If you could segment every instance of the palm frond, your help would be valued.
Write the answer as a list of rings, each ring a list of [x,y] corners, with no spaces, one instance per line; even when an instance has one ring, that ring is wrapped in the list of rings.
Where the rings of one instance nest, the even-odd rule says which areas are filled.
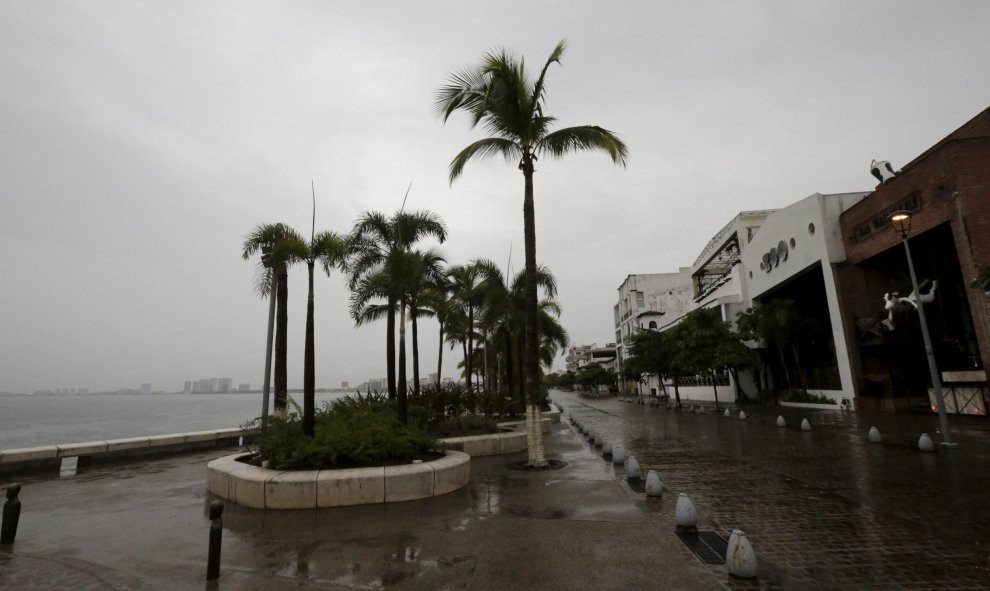
[[[471,144],[458,153],[449,165],[449,179],[451,184],[462,172],[465,165],[471,158],[476,156],[483,158],[500,155],[510,162],[520,157],[522,153],[516,143],[509,139],[492,137],[480,140]]]
[[[600,150],[608,153],[614,163],[625,167],[628,155],[628,150],[625,144],[612,132],[597,126],[578,126],[558,130],[544,136],[534,147],[536,152],[545,153],[555,158],[559,158],[563,156],[577,151]]]

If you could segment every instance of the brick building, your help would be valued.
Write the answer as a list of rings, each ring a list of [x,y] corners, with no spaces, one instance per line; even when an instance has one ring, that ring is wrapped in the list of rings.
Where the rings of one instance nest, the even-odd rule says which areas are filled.
[[[990,109],[985,110],[912,161],[858,203],[841,214],[840,224],[847,260],[835,269],[839,285],[843,322],[858,399],[858,407],[900,411],[930,405],[929,377],[916,313],[900,310],[888,317],[883,294],[896,291],[903,297],[912,291],[904,248],[888,217],[901,209],[912,213],[909,241],[919,282],[937,282],[935,300],[925,306],[935,357],[947,394],[949,411],[987,415],[987,369],[990,365],[990,295],[969,285],[980,269],[990,266]]]

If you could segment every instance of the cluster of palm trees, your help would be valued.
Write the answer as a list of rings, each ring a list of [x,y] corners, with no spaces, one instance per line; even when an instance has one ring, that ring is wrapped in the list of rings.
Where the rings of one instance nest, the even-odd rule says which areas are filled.
[[[523,331],[525,273],[518,273],[510,283],[495,262],[479,259],[463,265],[450,266],[435,248],[416,248],[420,241],[430,238],[442,243],[447,239],[447,226],[437,214],[427,211],[399,212],[389,216],[378,211],[361,214],[349,235],[313,231],[308,241],[292,228],[280,223],[259,225],[245,237],[241,255],[246,259],[260,253],[257,288],[262,297],[271,297],[275,311],[275,360],[274,414],[284,417],[287,404],[287,375],[288,268],[294,264],[306,264],[308,285],[304,364],[303,432],[313,433],[315,410],[315,341],[313,279],[317,262],[328,275],[335,269],[347,274],[350,291],[350,314],[358,326],[385,318],[386,322],[387,395],[395,401],[401,421],[408,421],[409,382],[417,396],[421,385],[418,320],[427,317],[438,320],[440,348],[437,354],[437,382],[440,386],[444,346],[461,346],[464,356],[461,365],[467,387],[511,394],[521,405]],[[540,357],[547,366],[567,344],[567,334],[559,322],[560,306],[556,301],[556,282],[549,269],[538,269],[538,280],[544,296],[539,305]],[[407,343],[412,343],[412,380],[408,379]],[[411,339],[407,339],[407,326],[411,328]]]
[[[480,124],[491,136],[472,143],[457,154],[449,165],[450,183],[460,176],[471,159],[499,156],[517,164],[524,178],[523,215],[525,260],[523,273],[511,279],[497,274],[498,268],[483,261],[450,269],[445,278],[454,286],[449,294],[429,292],[432,287],[444,292],[439,254],[432,251],[418,251],[411,248],[421,237],[432,236],[443,242],[447,232],[440,219],[426,212],[388,217],[377,213],[361,217],[349,239],[349,257],[339,258],[337,249],[328,254],[317,252],[315,236],[311,237],[307,259],[281,258],[284,249],[263,238],[290,230],[279,224],[260,226],[245,242],[244,257],[262,253],[262,293],[270,293],[274,286],[277,302],[284,302],[285,268],[290,260],[307,260],[311,272],[317,260],[327,272],[347,262],[353,291],[351,312],[360,323],[386,316],[389,394],[398,400],[400,412],[405,413],[405,363],[398,362],[399,378],[395,379],[395,322],[398,313],[400,359],[404,360],[406,315],[412,323],[414,388],[419,387],[416,319],[432,310],[446,336],[440,340],[458,339],[464,349],[464,376],[471,387],[477,366],[488,367],[480,377],[487,386],[492,381],[512,392],[520,387],[525,396],[530,466],[545,467],[540,420],[541,391],[540,361],[555,343],[566,343],[566,334],[555,322],[560,307],[552,300],[557,289],[548,271],[537,265],[533,179],[539,157],[559,158],[576,151],[603,151],[617,164],[625,166],[628,147],[611,131],[591,124],[551,130],[556,118],[546,114],[546,76],[551,65],[560,62],[567,45],[562,40],[553,50],[534,81],[530,79],[523,60],[503,50],[485,53],[478,65],[455,72],[436,93],[435,108],[443,122],[460,110],[470,117],[472,128]],[[284,362],[276,363],[276,409],[280,390],[284,407]],[[276,348],[284,347],[284,311],[280,303]],[[312,393],[304,396],[304,410],[312,416]],[[442,299],[454,300],[456,313],[443,309]],[[494,377],[487,363],[497,358]]]

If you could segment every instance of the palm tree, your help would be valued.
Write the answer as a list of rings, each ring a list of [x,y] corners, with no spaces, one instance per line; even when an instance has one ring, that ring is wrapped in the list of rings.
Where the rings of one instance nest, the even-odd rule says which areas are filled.
[[[329,232],[315,233],[315,209],[314,211],[314,227],[311,232],[311,238],[308,243],[296,238],[286,239],[279,248],[285,251],[289,260],[306,264],[308,273],[308,292],[304,358],[303,430],[306,435],[313,436],[315,424],[315,363],[314,292],[314,269],[316,262],[320,262],[325,273],[329,274],[333,268],[344,270],[347,257],[349,253],[349,245],[347,239],[335,233]]]
[[[398,379],[396,397],[398,414],[403,423],[407,422],[407,401],[408,397],[406,369],[406,317],[408,312],[413,320],[414,379],[417,383],[416,390],[418,394],[418,348],[415,319],[417,311],[419,293],[425,284],[441,275],[443,259],[433,250],[426,251],[397,251],[390,254],[379,272],[364,277],[351,293],[351,314],[358,325],[387,316],[389,309],[388,302],[394,302],[399,315]]]
[[[380,212],[366,212],[359,217],[350,235],[352,253],[349,262],[350,275],[349,288],[354,290],[364,278],[380,272],[391,254],[409,250],[413,244],[426,237],[435,237],[441,244],[445,241],[447,233],[446,226],[437,214],[428,211],[406,212],[400,211],[390,217]],[[387,319],[386,358],[387,366],[388,396],[393,399],[397,397],[396,380],[395,324],[397,300],[387,296],[385,315]]]
[[[551,54],[535,82],[528,79],[523,60],[509,55],[504,51],[486,53],[478,66],[452,75],[447,85],[440,88],[435,101],[437,110],[444,122],[457,110],[464,110],[470,115],[473,127],[481,122],[493,136],[470,144],[454,157],[449,169],[451,183],[460,176],[466,163],[474,157],[502,156],[511,161],[517,161],[524,178],[524,227],[526,287],[524,365],[525,369],[529,450],[529,465],[545,466],[539,410],[540,396],[537,321],[536,244],[533,187],[534,164],[540,155],[558,158],[576,151],[599,150],[606,152],[616,164],[626,165],[627,147],[613,132],[596,126],[579,126],[550,131],[550,125],[556,120],[544,112],[546,72],[552,63],[559,63],[567,44],[562,40]]]
[[[420,297],[420,309],[422,315],[435,317],[439,326],[439,345],[438,350],[436,387],[441,385],[443,350],[445,343],[445,330],[455,312],[455,304],[451,299],[449,287],[445,276],[432,285],[427,287]]]
[[[481,303],[484,293],[480,286],[481,276],[480,269],[474,264],[452,266],[449,270],[448,275],[452,297],[460,304],[466,315],[466,323],[462,326],[464,330],[462,334],[466,345],[464,362],[465,378],[468,391],[472,390],[472,383],[474,348],[474,341],[476,324],[475,319],[475,311]]]
[[[257,285],[258,292],[264,297],[269,297],[274,289],[277,309],[276,318],[274,380],[274,416],[285,417],[287,408],[287,333],[288,267],[292,261],[287,245],[293,241],[302,242],[302,238],[290,227],[281,223],[275,224],[261,224],[245,237],[242,247],[242,258],[246,260],[257,253],[261,253]]]
[[[516,384],[522,382],[522,367],[519,353],[523,348],[524,331],[523,327],[526,287],[526,271],[516,274],[510,284],[498,265],[489,260],[481,259],[474,262],[484,278],[481,287],[485,295],[481,325],[485,327],[485,332],[494,337],[492,348],[500,351],[505,361],[505,383],[513,399],[517,400]],[[557,292],[556,279],[546,266],[538,266],[535,280],[545,296],[538,304],[537,322],[540,346],[538,354],[540,363],[548,366],[559,349],[566,348],[568,340],[567,333],[557,320],[560,314],[559,304],[554,300]]]
[[[420,392],[419,352],[418,343],[418,318],[433,314],[430,310],[421,308],[423,295],[429,298],[429,290],[444,281],[446,276],[443,266],[446,261],[435,251],[431,249],[426,251],[414,251],[413,256],[413,264],[410,269],[411,273],[405,282],[409,315],[411,320],[412,336],[413,374],[414,394],[418,396]]]

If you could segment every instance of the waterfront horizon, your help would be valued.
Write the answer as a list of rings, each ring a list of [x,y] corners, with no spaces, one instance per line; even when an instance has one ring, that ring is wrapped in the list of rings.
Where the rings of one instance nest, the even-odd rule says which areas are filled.
[[[14,395],[0,396],[0,449],[6,449],[102,440],[212,429],[238,427],[261,415],[262,393],[193,394],[178,393],[135,395],[113,394],[39,395]],[[344,391],[330,392],[317,392],[316,401],[318,406],[346,395]],[[301,403],[301,397],[290,391],[290,397]]]

